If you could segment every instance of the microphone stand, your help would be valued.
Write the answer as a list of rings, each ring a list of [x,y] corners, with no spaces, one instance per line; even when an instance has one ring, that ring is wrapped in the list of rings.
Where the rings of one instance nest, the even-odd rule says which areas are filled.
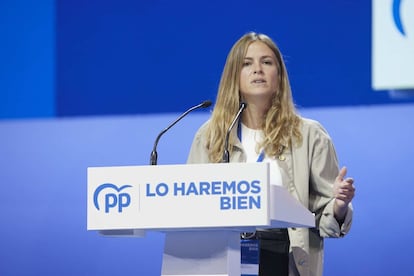
[[[178,122],[188,114],[193,111],[200,108],[204,108],[209,107],[212,103],[211,101],[207,100],[197,105],[192,107],[186,111],[172,123],[166,128],[160,132],[156,138],[150,157],[150,165],[157,165],[157,159],[158,155],[156,149],[159,141],[162,135],[166,132]]]
[[[244,110],[247,106],[247,104],[243,102],[239,104],[241,105],[240,106],[238,112],[234,118],[230,126],[227,131],[225,139],[224,152],[223,151],[222,163],[228,163],[230,162],[229,143],[229,137],[230,133],[234,126],[236,122],[239,118]]]

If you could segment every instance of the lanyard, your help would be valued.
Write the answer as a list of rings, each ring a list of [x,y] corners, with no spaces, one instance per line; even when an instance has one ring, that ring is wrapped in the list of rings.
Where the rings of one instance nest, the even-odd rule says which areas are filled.
[[[240,141],[242,141],[242,133],[241,120],[238,121],[237,135]],[[262,150],[258,157],[257,161],[255,162],[262,162],[264,159],[264,155],[265,155],[263,150]]]

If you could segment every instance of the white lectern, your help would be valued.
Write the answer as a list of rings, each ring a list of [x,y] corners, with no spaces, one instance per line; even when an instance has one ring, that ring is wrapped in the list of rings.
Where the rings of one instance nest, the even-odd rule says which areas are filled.
[[[221,163],[219,164],[195,164],[173,165],[105,167],[96,167],[88,168],[87,230],[99,230],[102,234],[141,236],[148,230],[166,232],[166,237],[163,258],[162,275],[223,275],[240,276],[240,232],[252,232],[259,228],[315,227],[315,217],[281,186],[269,184],[269,163]]]

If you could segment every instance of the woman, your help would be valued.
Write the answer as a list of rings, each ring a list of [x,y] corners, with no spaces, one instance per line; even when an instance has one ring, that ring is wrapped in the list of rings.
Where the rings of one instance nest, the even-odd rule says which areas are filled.
[[[210,120],[205,123],[195,135],[188,159],[188,163],[206,163],[221,162],[224,148],[226,133],[241,103],[245,102],[247,106],[241,117],[239,124],[232,130],[229,142],[230,162],[251,162],[262,161],[271,163],[271,181],[278,177],[289,192],[315,215],[315,229],[288,229],[288,238],[286,242],[289,248],[286,266],[290,275],[322,275],[323,263],[323,237],[342,237],[350,230],[352,215],[351,201],[355,191],[352,178],[345,178],[346,168],[339,169],[335,150],[329,135],[318,122],[301,117],[295,110],[287,73],[281,54],[277,46],[268,36],[251,32],[241,37],[234,45],[229,54],[222,74],[215,106]],[[280,252],[272,255],[271,244],[260,235],[255,235],[259,238],[260,250],[259,275],[275,275],[278,268],[273,267],[272,263],[284,263],[275,259]],[[276,233],[276,239],[283,237],[278,230],[261,231],[265,233]]]

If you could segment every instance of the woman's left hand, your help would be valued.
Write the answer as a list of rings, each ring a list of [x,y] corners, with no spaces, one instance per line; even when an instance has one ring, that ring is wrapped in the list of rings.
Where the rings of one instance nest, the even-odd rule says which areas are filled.
[[[348,206],[354,197],[355,194],[354,179],[349,177],[345,178],[347,171],[347,167],[342,167],[338,175],[335,180],[334,187],[335,206],[334,209],[335,216],[338,221],[342,221],[345,217]]]

